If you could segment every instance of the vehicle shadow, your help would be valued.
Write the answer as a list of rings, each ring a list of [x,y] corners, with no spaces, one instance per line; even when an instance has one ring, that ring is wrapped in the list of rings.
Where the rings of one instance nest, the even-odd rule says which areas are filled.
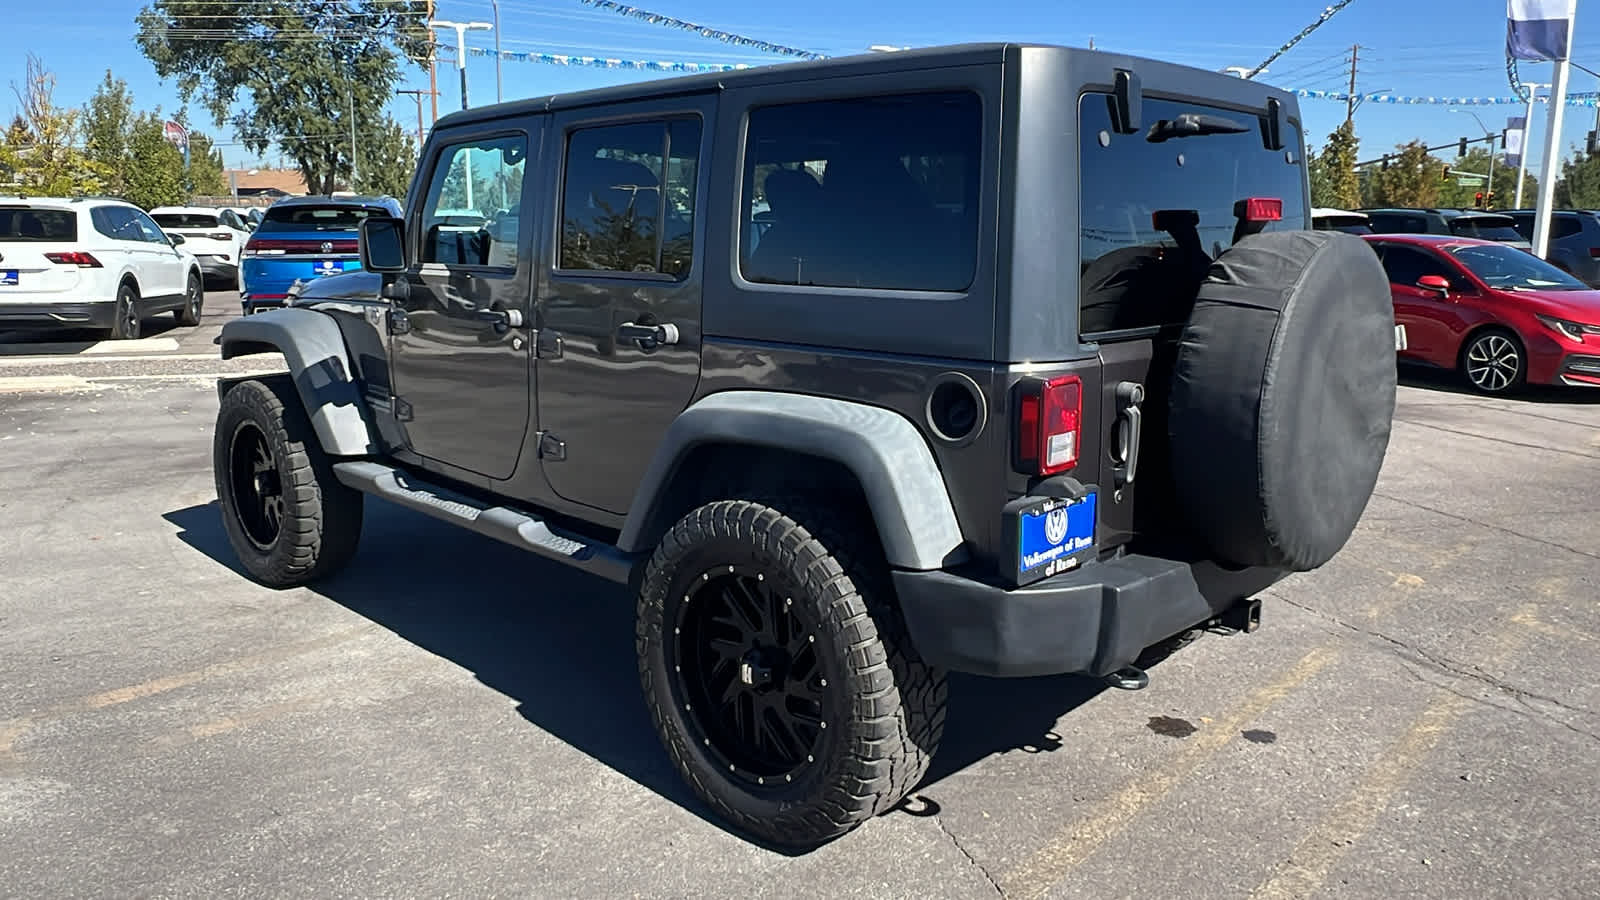
[[[108,337],[104,331],[79,328],[54,328],[56,329],[0,331],[0,355],[72,355],[84,353],[92,348],[113,346],[118,342]],[[174,315],[169,312],[146,317],[141,324],[141,339],[177,336],[179,325]]]
[[[473,672],[482,684],[511,698],[529,723],[747,842],[751,836],[733,831],[693,795],[669,762],[645,710],[637,677],[632,599],[623,588],[370,497],[361,547],[348,569],[311,589],[429,652]],[[1011,752],[1044,753],[1063,748],[1056,720],[1103,690],[1100,682],[1079,678],[986,679],[956,675],[951,677],[951,701],[943,742],[930,771],[909,799],[888,814],[933,815],[940,809],[938,783],[988,757]],[[240,571],[222,528],[217,502],[170,511],[163,517],[181,530],[178,537],[196,551],[235,571]],[[802,855],[754,842],[782,855]]]
[[[1477,392],[1466,385],[1458,373],[1429,367],[1403,365],[1398,369],[1400,385],[1485,400],[1500,400],[1550,404],[1584,405],[1589,404],[1600,404],[1600,391],[1586,388],[1543,385],[1526,385],[1514,392],[1496,397],[1490,397]]]

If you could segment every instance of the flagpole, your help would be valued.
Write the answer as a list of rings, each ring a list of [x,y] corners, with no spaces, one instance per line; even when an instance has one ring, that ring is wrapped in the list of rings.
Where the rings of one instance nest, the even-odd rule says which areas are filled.
[[[1549,104],[1548,126],[1539,183],[1532,246],[1533,252],[1542,259],[1547,258],[1548,241],[1561,146],[1562,120],[1570,68],[1570,51],[1555,62]]]

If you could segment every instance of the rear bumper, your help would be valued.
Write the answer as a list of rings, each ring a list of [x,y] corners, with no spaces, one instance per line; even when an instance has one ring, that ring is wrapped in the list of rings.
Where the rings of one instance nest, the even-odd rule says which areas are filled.
[[[196,259],[201,270],[204,275],[220,277],[234,277],[238,271],[238,266],[235,262],[223,260],[216,256],[197,255]]]
[[[115,300],[48,303],[10,303],[0,302],[0,327],[11,328],[111,328],[115,319]]]
[[[1226,571],[1208,563],[1194,564],[1148,556],[1131,555],[1104,562],[1096,562],[1018,589],[1008,589],[945,571],[894,571],[894,586],[912,639],[920,655],[930,664],[961,672],[1006,677],[1074,673],[1106,675],[1133,662],[1148,647],[1209,620],[1284,577],[1284,572],[1256,569]]]

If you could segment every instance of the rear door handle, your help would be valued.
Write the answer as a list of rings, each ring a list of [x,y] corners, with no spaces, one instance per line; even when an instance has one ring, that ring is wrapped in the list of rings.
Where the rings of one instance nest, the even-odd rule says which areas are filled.
[[[656,346],[677,344],[680,338],[679,328],[672,324],[638,324],[628,321],[617,328],[617,336],[619,340],[635,341],[642,349],[651,349]]]
[[[1118,444],[1118,465],[1114,468],[1115,487],[1119,489],[1134,483],[1139,455],[1142,426],[1142,403],[1144,399],[1144,389],[1141,383],[1121,382],[1116,386],[1115,397],[1119,413],[1116,437]]]

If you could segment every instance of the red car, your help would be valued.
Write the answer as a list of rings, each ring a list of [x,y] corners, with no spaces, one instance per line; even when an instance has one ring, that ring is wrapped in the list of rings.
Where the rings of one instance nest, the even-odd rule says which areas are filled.
[[[1487,394],[1504,394],[1526,383],[1600,387],[1600,292],[1528,252],[1500,242],[1440,235],[1363,235],[1376,250],[1389,277],[1397,325],[1405,326],[1406,348],[1400,351],[1401,360],[1459,371],[1473,388]]]

